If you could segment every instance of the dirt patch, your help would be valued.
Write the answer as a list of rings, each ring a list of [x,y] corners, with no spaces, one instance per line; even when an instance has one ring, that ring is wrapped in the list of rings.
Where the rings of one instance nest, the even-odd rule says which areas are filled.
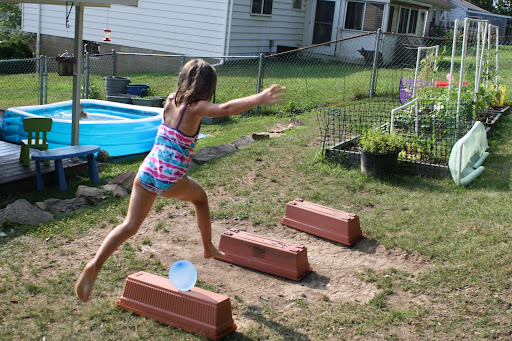
[[[347,301],[366,302],[374,297],[380,291],[371,283],[364,282],[357,274],[365,268],[370,268],[377,271],[393,268],[414,273],[425,270],[430,264],[419,256],[400,250],[389,250],[375,241],[364,238],[351,247],[346,246],[307,234],[282,225],[271,227],[252,226],[249,222],[232,220],[213,221],[212,226],[214,243],[218,245],[221,234],[230,228],[234,228],[290,243],[302,244],[307,247],[309,263],[314,270],[299,282],[285,279],[217,260],[203,258],[201,241],[194,217],[191,210],[193,206],[183,203],[168,205],[158,212],[152,211],[149,215],[136,236],[129,240],[134,245],[138,245],[140,257],[157,256],[165,267],[170,267],[176,260],[187,259],[196,266],[199,279],[206,283],[220,288],[220,293],[231,298],[234,305],[233,313],[240,332],[255,322],[243,315],[242,309],[236,309],[236,305],[241,302],[249,307],[258,307],[265,303],[287,312],[297,307],[296,301],[301,299],[311,302],[328,299],[333,302]],[[50,277],[52,272],[75,269],[78,278],[80,263],[91,259],[105,237],[116,224],[112,224],[104,228],[93,228],[88,236],[72,241],[68,241],[56,249],[36,248],[35,253],[44,252],[46,259],[59,259],[58,263],[53,262],[47,273]],[[400,292],[389,297],[390,306],[403,307],[406,302],[418,302],[423,298],[409,297],[407,293]],[[212,206],[222,199],[222,195],[216,195],[211,198]],[[116,296],[120,296],[123,288],[119,287]],[[98,281],[102,281],[101,274]]]

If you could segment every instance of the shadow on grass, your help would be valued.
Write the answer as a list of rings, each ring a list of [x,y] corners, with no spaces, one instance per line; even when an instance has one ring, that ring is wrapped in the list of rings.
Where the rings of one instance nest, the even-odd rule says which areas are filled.
[[[268,319],[262,314],[263,308],[255,305],[249,305],[243,316],[258,323],[262,324],[281,336],[282,336],[283,340],[296,340],[307,341],[311,339],[308,336],[302,333],[296,331],[277,322]],[[256,338],[251,338],[243,335],[239,333],[233,333],[225,339],[230,340],[260,340],[260,337]]]

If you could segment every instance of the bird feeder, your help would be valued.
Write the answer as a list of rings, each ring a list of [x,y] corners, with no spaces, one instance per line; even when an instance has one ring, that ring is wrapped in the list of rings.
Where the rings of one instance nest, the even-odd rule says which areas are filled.
[[[65,51],[65,52],[57,57],[56,58],[57,63],[58,61],[59,68],[58,66],[58,71],[57,73],[61,76],[73,76],[74,72],[73,73],[74,64],[76,64],[76,60],[73,56],[69,56],[67,51]]]
[[[104,36],[103,41],[107,41],[108,42],[112,40],[110,38],[111,30],[107,28],[105,29],[104,30]]]

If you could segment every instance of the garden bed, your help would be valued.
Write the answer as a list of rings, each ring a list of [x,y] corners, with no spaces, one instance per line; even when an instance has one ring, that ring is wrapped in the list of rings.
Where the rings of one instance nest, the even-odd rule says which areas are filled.
[[[494,106],[479,117],[479,120],[483,123],[486,128],[486,132],[488,133],[492,128],[500,117],[511,107],[509,106]]]
[[[361,157],[359,147],[359,135],[345,140],[342,142],[326,148],[325,151],[325,157],[329,160],[350,167],[360,167]],[[418,175],[436,178],[441,178],[450,176],[450,171],[448,165],[431,163],[426,160],[422,161],[404,160],[399,159],[398,164],[398,174]],[[500,117],[509,109],[509,106],[495,106],[482,115],[480,119],[486,127],[487,135],[491,131]]]
[[[360,167],[361,155],[358,150],[359,142],[359,137],[355,137],[338,144],[327,148],[325,152],[325,156],[329,160],[342,164],[347,167]],[[436,178],[441,178],[450,176],[449,166],[432,164],[421,162],[406,160],[398,160],[398,174],[418,175]]]

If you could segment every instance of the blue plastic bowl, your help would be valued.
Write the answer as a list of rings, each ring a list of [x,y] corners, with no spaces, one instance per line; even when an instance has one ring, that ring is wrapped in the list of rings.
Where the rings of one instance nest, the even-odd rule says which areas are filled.
[[[129,84],[128,86],[127,84],[126,91],[127,93],[136,96],[144,96],[150,88],[150,86],[146,84]]]

